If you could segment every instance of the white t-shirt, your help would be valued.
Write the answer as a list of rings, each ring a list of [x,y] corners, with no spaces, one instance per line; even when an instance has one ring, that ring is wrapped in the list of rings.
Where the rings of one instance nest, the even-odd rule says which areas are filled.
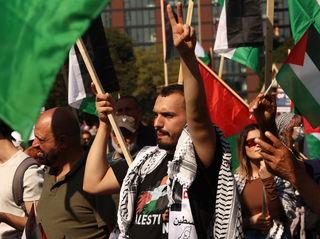
[[[18,151],[8,160],[4,163],[0,165],[0,212],[9,213],[18,216],[25,216],[23,209],[15,204],[12,193],[12,184],[14,175],[17,168],[21,162],[29,156],[22,151]],[[39,200],[41,194],[43,182],[43,175],[44,173],[43,168],[36,165],[33,165],[25,171],[23,184],[24,188],[23,198],[25,202],[31,202]],[[20,238],[22,232],[18,231],[14,228],[4,223],[0,223],[0,239],[7,239]]]

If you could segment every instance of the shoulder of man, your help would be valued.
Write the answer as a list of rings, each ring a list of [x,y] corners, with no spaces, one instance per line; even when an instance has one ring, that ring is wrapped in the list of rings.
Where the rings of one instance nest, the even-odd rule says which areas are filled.
[[[43,178],[43,171],[40,167],[39,163],[34,159],[26,155],[26,157],[18,166],[15,172],[12,184],[12,192],[15,203],[19,206],[23,206],[25,200],[29,196],[25,197],[25,193],[30,194],[30,191],[33,191],[34,187],[38,189],[41,184],[42,186]],[[40,197],[40,190],[37,189],[35,193],[36,194]],[[31,197],[29,197],[33,199],[35,198]]]

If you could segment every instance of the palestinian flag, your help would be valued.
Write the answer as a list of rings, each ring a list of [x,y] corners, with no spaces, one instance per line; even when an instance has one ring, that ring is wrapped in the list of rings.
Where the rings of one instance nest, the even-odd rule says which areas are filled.
[[[0,118],[15,130],[21,133],[23,139],[28,139],[29,135],[52,86],[58,72],[65,60],[66,55],[78,37],[80,37],[90,25],[90,21],[96,18],[110,0],[88,0],[76,1],[72,0],[56,1],[30,0],[26,1],[16,0],[0,1],[0,15],[1,17],[0,28],[1,35],[0,40],[0,50],[1,54],[0,63]]]
[[[316,128],[312,128],[312,127],[304,117],[303,119],[303,123],[305,135],[305,143],[306,153],[309,159],[320,159],[320,126]]]
[[[215,52],[230,59],[238,62],[252,69],[257,72],[259,69],[259,49],[256,47],[262,45],[263,41],[262,22],[260,6],[260,1],[252,1],[246,0],[236,1],[224,0],[218,27],[214,49]]]
[[[107,92],[113,92],[119,90],[119,87],[116,75],[110,55],[101,17],[100,16],[92,22],[92,24],[86,33],[82,37],[84,43],[88,51],[95,69],[104,89]],[[69,63],[68,86],[68,101],[69,105],[82,111],[91,114],[95,114],[95,98],[91,90],[91,79],[78,49],[72,48],[69,53]]]
[[[311,24],[313,24],[318,31],[319,33],[320,31],[320,1],[318,0],[288,0],[288,4],[290,20],[290,24],[293,38],[295,43],[302,37]]]
[[[320,54],[319,56],[320,48],[320,36],[318,31],[312,25],[299,41],[293,48],[288,58],[281,68],[276,76],[277,81],[286,93],[294,103],[295,106],[299,111],[308,121],[311,125],[314,128],[320,125]]]

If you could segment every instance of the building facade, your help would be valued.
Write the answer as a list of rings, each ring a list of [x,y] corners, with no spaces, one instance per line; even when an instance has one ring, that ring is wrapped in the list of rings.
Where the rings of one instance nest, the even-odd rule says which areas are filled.
[[[145,47],[162,42],[161,13],[160,0],[117,0],[112,2],[104,11],[103,16],[105,27],[113,27],[118,29],[123,32],[127,33],[131,38],[135,47]],[[205,51],[209,53],[214,44],[216,31],[219,21],[221,7],[217,0],[195,0],[192,21],[192,25],[196,30],[198,39]],[[223,73],[223,79],[244,98],[247,98],[250,102],[255,96],[260,89],[259,76],[238,63],[225,59]],[[275,10],[274,21],[276,41],[280,44],[290,36],[290,26],[289,22],[287,0],[275,0]],[[218,72],[220,57],[212,54],[212,67]],[[261,0],[261,5],[262,13],[266,13],[266,0]],[[187,6],[184,7],[184,14],[186,17]],[[263,52],[261,55],[261,61],[263,65]],[[166,1],[173,4],[176,1]],[[262,14],[262,18],[265,19],[265,14]],[[182,2],[189,2],[185,0]]]

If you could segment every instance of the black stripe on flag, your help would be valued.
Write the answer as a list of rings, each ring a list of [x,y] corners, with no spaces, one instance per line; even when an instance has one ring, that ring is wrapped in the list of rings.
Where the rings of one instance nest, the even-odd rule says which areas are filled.
[[[103,87],[106,92],[114,92],[119,90],[119,85],[116,74],[110,54],[108,45],[105,33],[100,15],[92,22],[92,23],[87,32],[81,37],[86,47],[95,69]],[[86,93],[91,94],[91,80],[89,74],[87,70],[84,62],[78,49],[75,47],[77,58],[80,68],[84,86]]]
[[[227,32],[228,44],[229,48],[234,48],[242,46],[258,46],[263,44],[263,32],[262,25],[261,8],[261,4],[259,0],[226,0],[226,10]]]
[[[316,28],[315,28],[313,24],[312,24],[309,29],[308,36],[307,47],[306,51],[309,56],[320,72],[320,35]]]

